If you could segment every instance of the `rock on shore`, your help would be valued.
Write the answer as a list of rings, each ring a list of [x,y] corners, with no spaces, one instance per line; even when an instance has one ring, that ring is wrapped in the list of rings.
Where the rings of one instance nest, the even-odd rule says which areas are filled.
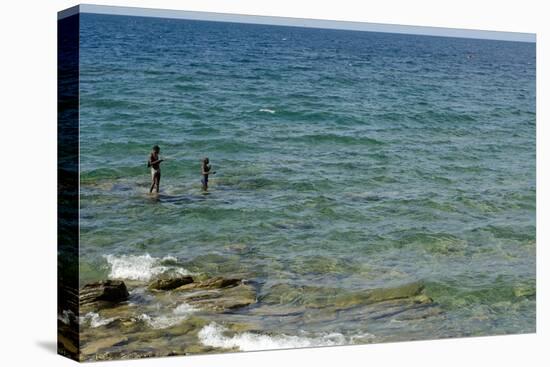
[[[207,347],[196,344],[197,333],[211,320],[228,320],[228,328],[243,328],[243,321],[272,318],[283,324],[306,323],[311,326],[322,325],[326,322],[368,322],[374,325],[396,320],[411,320],[415,322],[431,317],[438,317],[443,311],[426,293],[423,282],[411,282],[391,287],[356,290],[334,287],[308,286],[283,283],[265,286],[258,295],[258,285],[239,278],[192,276],[173,273],[164,273],[147,283],[129,283],[131,287],[137,287],[132,293],[132,303],[127,302],[129,295],[125,282],[115,280],[108,280],[85,285],[80,291],[80,303],[81,343],[80,355],[82,360],[101,360],[148,357],[211,351]],[[262,325],[245,325],[243,330],[262,330]],[[177,344],[170,344],[165,337],[177,340]]]
[[[237,286],[242,283],[242,279],[230,278],[215,277],[199,282],[191,282],[175,289],[177,291],[186,291],[200,289],[217,289]]]
[[[205,309],[224,312],[222,311],[249,306],[256,302],[256,291],[253,286],[244,283],[242,279],[215,277],[203,281],[187,284],[173,290],[175,295],[184,301],[194,306]]]
[[[115,280],[106,280],[98,282],[87,284],[79,291],[79,298],[80,306],[95,306],[99,308],[103,306],[112,306],[125,301],[128,299],[129,295],[126,285],[123,281]]]
[[[166,276],[166,275],[158,278],[149,284],[148,288],[151,290],[171,290],[183,286],[187,284],[192,284],[194,280],[191,276]]]

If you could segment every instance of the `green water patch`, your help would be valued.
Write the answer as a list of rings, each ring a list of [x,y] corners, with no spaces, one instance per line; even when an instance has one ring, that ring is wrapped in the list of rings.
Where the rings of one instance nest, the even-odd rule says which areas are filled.
[[[409,209],[415,208],[416,209],[435,210],[440,212],[449,213],[455,213],[458,209],[455,203],[448,199],[443,197],[439,197],[435,194],[429,196],[424,196],[420,198],[404,199],[394,198],[388,199],[386,205],[390,205],[394,207],[403,207]]]
[[[230,188],[240,190],[259,190],[261,189],[266,190],[270,188],[277,187],[281,184],[276,181],[266,177],[250,177],[250,175],[237,175],[235,176],[227,176],[216,178],[217,185],[221,186],[219,187]]]
[[[110,269],[106,262],[102,259],[96,258],[96,260],[79,260],[79,283],[81,287],[85,284],[96,282],[102,280],[107,279],[109,274]]]
[[[462,205],[469,209],[475,210],[475,212],[485,214],[492,214],[502,212],[502,209],[495,201],[486,199],[481,196],[474,197],[470,197],[462,195],[460,195],[455,198],[457,203]]]
[[[147,162],[148,154],[151,149],[151,144],[147,144],[141,141],[129,141],[125,139],[121,141],[105,141],[98,144],[94,149],[102,151],[102,153],[107,155],[113,157],[119,156],[125,158],[132,157],[133,160],[137,157],[141,157],[144,164]]]
[[[441,165],[441,168],[447,172],[450,172],[455,174],[459,173],[460,174],[470,175],[485,174],[488,172],[494,172],[494,170],[487,167],[481,166],[479,163],[473,162],[473,164],[469,164],[456,162],[457,163]],[[443,158],[444,159],[448,158],[445,155]]]
[[[488,225],[482,229],[489,232],[496,238],[506,240],[510,240],[520,242],[531,242],[535,241],[536,237],[536,229],[534,225],[518,226],[499,225],[493,224],[495,225]]]
[[[329,240],[339,243],[361,245],[360,247],[366,248],[368,246],[366,245],[381,244],[384,242],[385,238],[376,234],[366,232],[364,229],[355,227],[356,228],[350,228],[334,229],[329,232],[326,237]]]
[[[117,178],[124,177],[120,169],[110,168],[99,168],[86,172],[81,172],[80,177],[80,181],[83,185],[94,183],[100,180]]]
[[[80,183],[85,185],[90,184],[96,183],[97,181],[109,179],[110,180],[115,180],[123,178],[132,177],[146,177],[147,173],[148,173],[145,164],[142,166],[128,166],[124,167],[122,166],[115,168],[102,168],[94,169],[87,171],[81,171],[80,176]]]
[[[521,209],[530,211],[534,212],[536,209],[536,189],[532,188],[524,192],[515,192],[511,191],[502,193],[500,197],[502,206],[507,209]]]
[[[245,222],[254,217],[254,213],[259,211],[257,209],[243,210],[236,208],[218,208],[215,210],[211,210],[206,204],[203,206],[186,207],[185,215],[187,219],[195,221],[200,220],[206,220],[213,224],[216,220],[219,226],[224,222],[229,224],[234,223],[235,220]]]
[[[226,254],[222,255],[215,253],[208,253],[210,254],[200,255],[195,257],[191,260],[182,263],[185,268],[194,273],[199,274],[202,276],[210,276],[217,275],[235,277],[244,277],[249,278],[252,276],[250,269],[243,268],[240,256],[235,254]],[[258,276],[262,274],[254,274]]]
[[[278,219],[272,220],[266,224],[270,227],[276,229],[283,230],[310,231],[316,229],[317,225],[311,221],[306,219],[300,218],[289,218],[287,219]]]
[[[345,275],[352,274],[361,271],[362,265],[356,261],[348,258],[330,257],[318,255],[308,256],[293,256],[288,265],[288,269],[294,274],[298,276],[303,275],[309,275],[328,276],[336,274]]]
[[[369,184],[371,183],[375,184],[376,187],[381,186],[392,184],[400,183],[401,181],[399,178],[394,175],[387,174],[385,175],[376,175],[367,179]]]
[[[287,184],[287,188],[294,191],[299,192],[318,192],[318,190],[317,186],[314,182],[303,180],[305,181],[297,181],[293,180]]]
[[[489,282],[485,282],[481,279],[476,280],[466,279],[464,281],[456,280],[451,280],[444,282],[431,282],[426,284],[427,290],[432,298],[443,306],[452,309],[461,309],[478,305],[485,305],[490,306],[504,302],[513,303],[521,302],[523,300],[536,300],[536,281],[533,279],[522,279],[506,276],[498,276]]]
[[[468,241],[449,233],[441,232],[406,231],[402,232],[397,232],[393,234],[394,239],[393,246],[400,248],[411,248],[425,251],[431,254],[448,255],[464,255],[464,253],[468,248]]]

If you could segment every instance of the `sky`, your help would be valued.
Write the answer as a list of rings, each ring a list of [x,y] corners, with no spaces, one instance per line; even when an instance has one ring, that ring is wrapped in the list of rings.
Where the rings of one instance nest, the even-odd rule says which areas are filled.
[[[336,29],[377,32],[453,37],[512,41],[529,42],[536,42],[536,35],[531,33],[506,32],[434,27],[399,25],[357,22],[311,19],[280,17],[245,15],[177,10],[151,9],[144,8],[109,6],[84,4],[59,12],[58,19],[80,12],[87,13],[139,16],[180,19],[216,21],[291,26],[314,28]]]

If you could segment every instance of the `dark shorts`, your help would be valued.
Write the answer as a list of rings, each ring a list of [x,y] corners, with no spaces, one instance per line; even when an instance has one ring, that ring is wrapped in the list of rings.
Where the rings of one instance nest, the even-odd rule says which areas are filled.
[[[207,185],[208,183],[208,176],[206,175],[201,179],[201,183],[204,185]]]

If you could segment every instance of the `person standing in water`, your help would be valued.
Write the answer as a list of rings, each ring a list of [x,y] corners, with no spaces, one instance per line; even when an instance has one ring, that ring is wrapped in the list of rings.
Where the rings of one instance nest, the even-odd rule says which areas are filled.
[[[148,162],[148,167],[150,167],[151,171],[152,183],[150,189],[151,194],[156,185],[156,192],[159,194],[161,173],[160,168],[160,163],[165,160],[159,158],[160,149],[158,145],[155,145],[152,149]]]
[[[201,167],[201,171],[202,177],[201,181],[202,185],[202,190],[206,192],[207,190],[208,192],[208,178],[209,174],[215,174],[216,172],[214,171],[210,172],[211,169],[211,165],[209,165],[209,159],[210,158],[206,157],[202,160]]]

